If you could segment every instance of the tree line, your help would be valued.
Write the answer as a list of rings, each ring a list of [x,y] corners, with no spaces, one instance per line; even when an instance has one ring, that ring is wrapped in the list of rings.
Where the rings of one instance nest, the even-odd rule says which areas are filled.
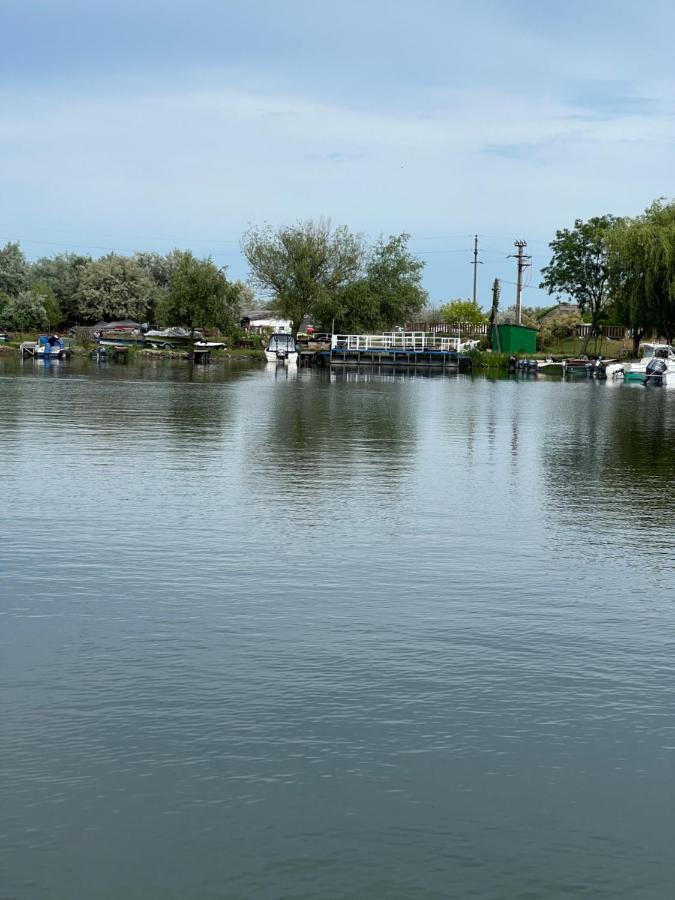
[[[236,329],[242,308],[256,306],[255,287],[297,331],[307,315],[319,329],[376,331],[419,314],[429,300],[421,284],[423,263],[408,250],[408,234],[381,237],[371,244],[345,227],[332,228],[327,221],[308,221],[272,230],[268,228],[251,229],[242,237],[242,250],[250,269],[250,284],[228,279],[226,267],[219,268],[211,258],[197,259],[191,251],[175,250],[167,254],[140,251],[130,256],[110,253],[97,259],[75,253],[62,253],[29,262],[18,243],[8,243],[0,251],[0,325],[11,330],[22,331],[127,319],[158,325],[180,325],[192,330],[197,327],[216,327],[227,334]]]
[[[63,325],[92,325],[98,322],[127,319],[154,324],[182,325],[191,328],[201,325],[218,327],[227,331],[235,325],[239,306],[251,296],[250,290],[244,283],[228,281],[224,270],[218,268],[211,259],[197,259],[190,251],[176,250],[164,255],[154,252],[140,252],[127,256],[111,253],[97,259],[75,253],[62,253],[28,262],[19,244],[10,242],[0,249],[0,323],[5,327],[19,331],[57,328]]]
[[[298,330],[306,316],[322,331],[377,332],[429,314],[428,297],[422,285],[423,262],[410,251],[408,233],[370,241],[342,226],[333,229],[328,221],[318,219],[272,229],[251,227],[242,237],[241,247],[249,268],[249,284],[229,279],[225,267],[219,268],[211,258],[197,259],[190,250],[174,250],[167,254],[140,252],[127,256],[111,253],[97,259],[69,252],[28,262],[18,243],[9,243],[0,250],[0,326],[22,331],[127,318],[156,325],[216,327],[228,334],[236,328],[241,309],[257,302],[252,287]],[[540,286],[553,294],[572,298],[591,325],[589,338],[600,334],[602,324],[619,324],[631,330],[636,348],[647,329],[655,329],[670,342],[675,338],[675,203],[660,199],[638,217],[597,216],[557,231],[549,245],[552,255]],[[436,310],[442,322],[478,325],[487,319],[478,304],[458,299]],[[493,285],[493,302],[488,321],[498,321],[498,292]]]
[[[671,344],[675,335],[675,202],[658,199],[638,217],[618,217],[606,215],[575,221],[573,228],[558,230],[549,245],[552,252],[551,263],[542,270],[543,278],[541,286],[553,294],[565,294],[573,298],[590,321],[591,327],[589,337],[599,336],[602,324],[617,324],[631,330],[635,353],[646,330],[654,329]]]

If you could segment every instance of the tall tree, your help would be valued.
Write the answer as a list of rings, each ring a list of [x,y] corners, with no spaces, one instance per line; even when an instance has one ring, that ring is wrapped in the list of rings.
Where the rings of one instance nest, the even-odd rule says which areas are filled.
[[[91,261],[91,257],[72,253],[63,253],[50,257],[42,257],[30,266],[30,280],[32,285],[42,284],[50,288],[59,307],[64,321],[71,323],[77,322],[77,306],[76,297],[82,274]]]
[[[168,325],[184,327],[190,331],[192,341],[197,327],[217,327],[225,331],[231,329],[236,322],[239,306],[239,292],[236,286],[231,284],[226,278],[223,270],[218,268],[210,258],[198,259],[189,251],[178,251],[176,264],[170,278],[168,292],[162,311],[163,317]]]
[[[369,252],[366,265],[365,278],[371,291],[377,299],[382,328],[400,323],[420,314],[428,300],[428,296],[422,285],[423,261],[413,255],[408,248],[409,234],[403,233],[385,239],[381,236]]]
[[[152,284],[143,271],[133,259],[112,253],[86,265],[81,275],[80,282],[76,295],[76,313],[78,321],[88,324],[101,320],[130,319],[144,321],[148,313],[150,296],[153,288]]]
[[[18,242],[8,242],[4,247],[0,248],[0,291],[11,296],[16,296],[28,286],[28,265],[24,254]]]
[[[329,222],[321,220],[317,222],[309,221],[282,227],[275,232],[269,229],[250,229],[243,237],[242,248],[249,265],[253,284],[273,299],[277,308],[282,315],[291,320],[293,333],[298,331],[304,317],[312,312],[321,301],[343,288],[356,278],[360,270],[363,256],[363,245],[360,236],[352,234],[345,226],[332,230]]]
[[[667,203],[661,199],[650,206],[641,217],[621,220],[610,236],[610,258],[617,312],[632,331],[634,354],[638,353],[639,343],[646,329],[653,327],[670,343],[675,336],[675,202]]]
[[[404,233],[387,239],[380,237],[373,246],[364,252],[364,268],[362,274],[339,290],[324,295],[315,305],[313,313],[320,326],[326,330],[334,324],[338,332],[363,332],[383,330],[403,323],[413,317],[420,315],[428,299],[421,282],[424,263],[410,252],[407,245],[410,236]]]
[[[602,317],[611,300],[610,285],[610,268],[608,254],[608,236],[619,220],[609,214],[601,217],[594,217],[585,222],[580,219],[575,220],[574,228],[558,230],[554,239],[548,244],[553,254],[550,264],[542,269],[543,279],[540,286],[548,290],[549,294],[565,293],[575,299],[582,313],[590,314],[591,328],[587,340],[600,335]]]

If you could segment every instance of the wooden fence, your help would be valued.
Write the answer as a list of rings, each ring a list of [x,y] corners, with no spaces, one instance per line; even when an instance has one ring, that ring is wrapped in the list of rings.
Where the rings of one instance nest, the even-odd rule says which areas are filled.
[[[610,325],[601,325],[601,336],[615,340],[624,340],[630,338],[630,332],[622,326]],[[576,326],[576,333],[578,337],[587,337],[591,332],[591,323],[581,323]]]

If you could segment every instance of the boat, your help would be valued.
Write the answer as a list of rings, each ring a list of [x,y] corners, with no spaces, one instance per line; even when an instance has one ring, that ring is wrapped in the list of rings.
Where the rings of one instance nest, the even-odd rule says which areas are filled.
[[[553,360],[552,358],[548,358],[545,360],[537,360],[537,370],[538,374],[561,376],[564,374],[564,366],[563,362]]]
[[[196,351],[201,350],[201,351],[214,350],[223,350],[227,347],[224,341],[212,341],[200,340],[195,342],[193,346]]]
[[[624,365],[613,359],[603,359],[603,357],[599,357],[592,359],[581,357],[566,360],[562,363],[564,375],[568,377],[594,378],[598,380],[603,380],[615,376],[619,373],[623,373]]]
[[[629,382],[633,381],[645,384],[657,383],[647,378],[651,374],[659,374],[658,384],[675,384],[675,352],[669,344],[643,344],[641,348],[642,356],[640,361],[629,364],[625,369],[623,380]],[[665,363],[665,367],[657,366],[660,372],[656,373],[649,368],[653,360],[660,360]]]
[[[594,361],[583,357],[578,358],[566,359],[563,364],[564,366],[564,373],[566,377],[579,377],[586,378],[591,376],[595,367]]]
[[[196,330],[192,336],[190,330],[180,327],[169,327],[169,328],[158,330],[150,330],[146,331],[141,340],[149,347],[155,349],[187,349],[191,340],[195,338],[199,341],[203,340],[203,332]]]
[[[50,359],[60,359],[67,358],[70,354],[70,350],[65,344],[63,340],[56,335],[50,336],[40,335],[34,350],[34,358],[43,360]]]
[[[292,335],[285,333],[273,333],[270,337],[264,351],[267,361],[288,364],[296,364],[298,360],[298,353],[296,341]]]

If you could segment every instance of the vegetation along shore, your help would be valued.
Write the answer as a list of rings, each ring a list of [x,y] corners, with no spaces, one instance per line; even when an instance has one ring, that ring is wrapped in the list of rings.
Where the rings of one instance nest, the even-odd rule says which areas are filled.
[[[276,229],[252,228],[242,236],[241,246],[249,268],[248,282],[233,280],[209,258],[199,259],[190,250],[176,249],[167,254],[145,251],[127,255],[112,253],[97,258],[68,252],[28,261],[19,243],[8,242],[0,251],[0,327],[14,346],[21,335],[90,328],[103,321],[132,319],[153,328],[180,327],[194,340],[197,328],[227,337],[227,349],[256,357],[261,349],[247,334],[242,313],[265,304],[286,321],[294,335],[309,324],[320,332],[377,333],[415,322],[426,328],[441,325],[487,333],[490,323],[514,321],[514,309],[499,309],[499,282],[493,284],[491,308],[487,314],[475,300],[457,299],[433,306],[422,284],[424,263],[409,250],[407,233],[383,237],[371,243],[343,226],[332,228],[325,220],[301,222]],[[585,352],[591,339],[596,345],[606,326],[618,326],[631,334],[634,353],[646,332],[654,332],[670,344],[675,336],[675,202],[660,199],[635,218],[600,215],[558,230],[549,245],[552,254],[541,284],[557,302],[550,307],[521,309],[521,324],[537,328],[540,352]]]

